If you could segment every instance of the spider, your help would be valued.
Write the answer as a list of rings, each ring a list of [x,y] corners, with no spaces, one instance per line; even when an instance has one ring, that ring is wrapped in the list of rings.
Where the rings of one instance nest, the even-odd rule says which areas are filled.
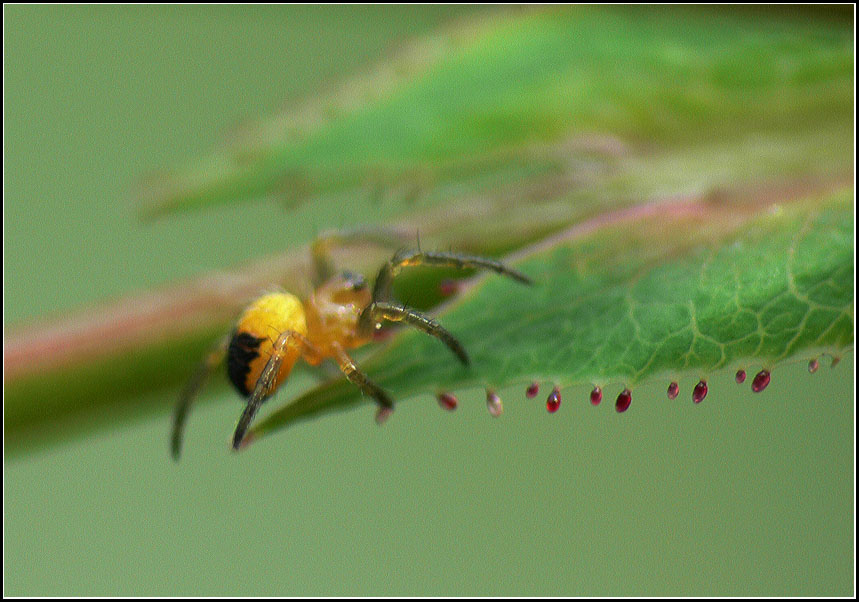
[[[369,343],[383,322],[401,322],[437,338],[465,365],[469,365],[469,357],[459,341],[432,318],[414,309],[392,300],[390,291],[392,280],[404,267],[420,265],[488,269],[524,284],[532,284],[529,277],[493,259],[450,252],[427,252],[403,248],[382,265],[371,290],[362,276],[351,272],[336,273],[330,260],[326,257],[327,247],[318,240],[312,247],[317,288],[303,303],[296,295],[285,292],[267,293],[254,300],[241,314],[232,332],[220,340],[203,361],[182,392],[174,412],[171,449],[174,460],[179,458],[184,426],[192,401],[211,372],[226,358],[227,373],[230,381],[247,402],[234,433],[232,447],[239,450],[252,420],[262,404],[285,381],[299,358],[316,367],[325,359],[333,359],[348,380],[376,401],[380,409],[393,410],[393,402],[389,395],[362,372],[346,351]]]

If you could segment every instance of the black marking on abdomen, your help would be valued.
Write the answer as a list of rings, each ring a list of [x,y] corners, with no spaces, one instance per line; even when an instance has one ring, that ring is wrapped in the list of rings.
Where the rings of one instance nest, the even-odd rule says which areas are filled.
[[[259,356],[259,347],[264,338],[257,338],[245,332],[235,332],[231,336],[227,357],[227,368],[229,379],[240,393],[247,398],[251,392],[247,386],[247,377],[250,371],[250,363]]]

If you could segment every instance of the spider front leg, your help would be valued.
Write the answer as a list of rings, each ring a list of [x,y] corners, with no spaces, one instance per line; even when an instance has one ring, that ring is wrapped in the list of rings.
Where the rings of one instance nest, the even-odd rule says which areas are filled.
[[[336,269],[331,256],[332,247],[341,247],[345,245],[367,243],[382,247],[394,249],[406,243],[408,237],[405,233],[389,227],[365,226],[344,230],[331,230],[323,232],[316,236],[310,247],[312,262],[314,287],[318,287],[335,275]]]
[[[390,289],[392,280],[400,271],[404,267],[410,266],[427,265],[439,267],[451,267],[459,269],[479,268],[488,269],[524,284],[532,284],[532,280],[527,276],[493,259],[449,252],[426,252],[418,250],[402,250],[397,253],[381,268],[374,284],[373,301],[382,301],[390,298]]]
[[[381,408],[393,408],[393,402],[385,391],[373,382],[359,369],[351,358],[340,345],[334,345],[335,358],[341,370],[349,381],[361,389],[365,393],[374,398]]]
[[[181,449],[184,429],[188,414],[193,401],[196,396],[202,388],[209,376],[222,361],[226,353],[230,337],[226,335],[216,343],[204,359],[199,365],[181,393],[174,411],[171,440],[171,453],[174,460],[178,460],[181,453]]]
[[[256,383],[254,389],[240,418],[233,436],[233,449],[239,449],[246,433],[255,415],[266,398],[273,392],[277,385],[277,378],[285,357],[292,351],[314,355],[318,355],[317,351],[302,334],[290,330],[280,334],[273,346],[271,355]]]
[[[370,334],[375,330],[376,326],[383,321],[394,322],[403,322],[441,340],[458,358],[465,366],[470,363],[469,357],[459,341],[436,321],[412,308],[400,304],[378,301],[374,301],[363,310],[359,318],[359,328],[363,333]]]

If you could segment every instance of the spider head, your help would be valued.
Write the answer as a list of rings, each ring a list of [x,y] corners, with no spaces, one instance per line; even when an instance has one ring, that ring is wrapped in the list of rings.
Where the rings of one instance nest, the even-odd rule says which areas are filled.
[[[336,343],[347,349],[368,342],[367,336],[359,333],[358,322],[361,312],[372,302],[372,292],[362,276],[348,272],[343,272],[330,278],[315,290],[305,303],[309,335],[318,348],[323,349],[323,356],[332,356],[333,352],[327,352],[331,344]]]
[[[344,271],[334,278],[340,281],[344,287],[354,291],[359,291],[367,288],[367,283],[363,275],[349,271]]]
[[[344,271],[332,277],[318,288],[315,293],[316,299],[325,303],[343,306],[353,305],[362,310],[371,302],[371,291],[366,281],[362,275],[348,271]]]

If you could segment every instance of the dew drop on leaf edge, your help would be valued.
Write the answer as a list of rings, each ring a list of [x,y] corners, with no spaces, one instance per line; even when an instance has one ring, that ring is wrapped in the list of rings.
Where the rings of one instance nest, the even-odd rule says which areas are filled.
[[[546,405],[548,413],[553,413],[558,410],[561,402],[561,397],[559,388],[555,386],[552,391],[549,395],[547,399]]]
[[[675,399],[679,393],[679,384],[673,380],[669,385],[667,391],[667,397],[671,400]]]
[[[752,384],[752,388],[753,392],[760,392],[764,390],[769,384],[771,379],[769,371],[765,370],[761,370],[754,378]]]
[[[628,389],[624,389],[618,396],[616,401],[615,408],[618,413],[625,412],[629,407],[631,403],[631,391]]]
[[[458,405],[458,400],[453,394],[449,393],[441,393],[437,396],[438,402],[440,407],[448,411],[452,411],[456,409]]]
[[[503,406],[500,398],[495,392],[491,390],[487,390],[486,401],[487,408],[490,414],[494,417],[498,417],[502,414],[503,410]]]
[[[708,387],[706,381],[700,380],[693,390],[692,399],[695,404],[702,402],[706,398],[708,391]]]

